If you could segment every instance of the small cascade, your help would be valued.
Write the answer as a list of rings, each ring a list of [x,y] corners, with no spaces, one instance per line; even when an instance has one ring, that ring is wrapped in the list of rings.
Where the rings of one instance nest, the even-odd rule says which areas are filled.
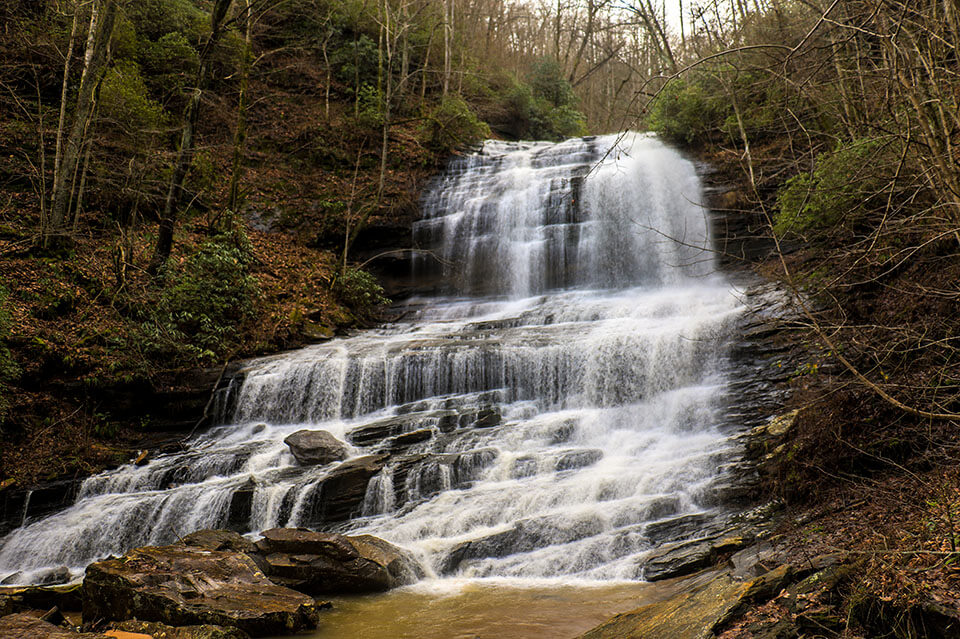
[[[15,530],[0,541],[0,576],[20,571],[27,582],[60,565],[79,573],[92,560],[145,544],[163,544],[200,528],[224,528],[253,533],[277,525],[375,534],[416,552],[435,576],[588,579],[638,579],[648,551],[663,541],[664,522],[687,516],[706,523],[721,512],[712,487],[736,451],[728,436],[737,425],[731,389],[758,372],[738,367],[728,354],[745,310],[740,294],[716,269],[699,180],[691,163],[653,137],[633,134],[569,140],[560,144],[487,142],[482,150],[457,158],[426,192],[413,239],[430,252],[413,265],[421,274],[440,268],[448,287],[435,297],[410,300],[404,321],[250,363],[219,405],[232,407],[223,424],[195,437],[185,451],[156,458],[141,467],[129,465],[85,480],[73,507]],[[326,430],[350,446],[347,460],[319,466],[299,466],[282,440],[301,428]]]

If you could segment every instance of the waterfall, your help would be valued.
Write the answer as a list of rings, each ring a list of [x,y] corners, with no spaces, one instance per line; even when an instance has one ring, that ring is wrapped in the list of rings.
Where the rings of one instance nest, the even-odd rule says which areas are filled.
[[[166,543],[199,528],[226,527],[248,533],[280,525],[374,534],[416,552],[435,576],[589,579],[637,579],[646,553],[660,542],[665,521],[706,521],[718,511],[711,489],[732,453],[727,406],[737,374],[727,352],[745,307],[733,286],[716,270],[700,183],[693,165],[653,137],[631,134],[569,140],[560,144],[487,141],[481,150],[457,158],[426,192],[413,239],[425,251],[413,266],[420,273],[441,270],[446,288],[437,295],[408,301],[403,321],[249,363],[229,405],[235,407],[224,423],[195,438],[184,452],[158,457],[141,467],[125,466],[86,480],[73,507],[17,529],[0,542],[0,577],[19,571],[22,582],[35,579],[51,567],[68,566],[78,574],[89,561],[139,545]],[[303,428],[326,430],[351,444],[349,460],[325,466],[299,467],[282,439]]]

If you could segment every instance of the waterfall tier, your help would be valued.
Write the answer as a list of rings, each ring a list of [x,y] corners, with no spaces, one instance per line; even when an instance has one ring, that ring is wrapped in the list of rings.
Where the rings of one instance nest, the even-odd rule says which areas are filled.
[[[141,467],[127,466],[87,479],[73,507],[15,530],[0,542],[0,577],[19,570],[26,582],[62,564],[77,571],[94,559],[139,545],[169,542],[198,528],[230,527],[249,533],[276,526],[303,526],[370,533],[415,551],[436,576],[589,579],[638,579],[646,553],[658,543],[692,534],[715,513],[711,489],[733,448],[726,437],[732,390],[738,374],[729,357],[729,344],[745,308],[731,285],[714,271],[708,223],[694,166],[654,138],[632,134],[572,140],[558,144],[487,142],[481,151],[458,158],[427,192],[413,238],[425,252],[416,269],[442,268],[448,285],[442,296],[410,300],[402,322],[250,363],[226,404],[234,408],[221,425],[195,438],[185,452],[160,457]],[[315,467],[298,466],[282,439],[301,428],[326,430],[351,444],[348,461]]]

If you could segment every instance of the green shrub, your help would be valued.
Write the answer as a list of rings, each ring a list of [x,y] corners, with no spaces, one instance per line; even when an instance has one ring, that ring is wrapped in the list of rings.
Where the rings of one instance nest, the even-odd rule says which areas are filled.
[[[584,115],[570,106],[564,105],[550,110],[547,115],[547,120],[550,130],[555,138],[566,138],[587,135],[586,121]]]
[[[358,76],[361,85],[375,85],[377,81],[379,65],[379,56],[377,44],[372,39],[365,35],[360,35],[356,42],[350,41],[343,44],[335,49],[330,57],[330,62],[335,71],[336,78],[342,83],[353,87]]]
[[[576,97],[569,82],[564,76],[562,69],[558,62],[552,58],[541,58],[534,66],[529,75],[529,84],[535,97],[546,101],[554,107],[572,106],[576,101]]]
[[[100,92],[101,115],[110,122],[127,130],[138,131],[157,128],[164,121],[164,113],[161,105],[149,98],[146,86],[135,63],[124,60],[108,70],[103,79]]]
[[[669,141],[682,144],[691,144],[705,141],[718,129],[723,125],[732,110],[727,101],[718,98],[716,94],[706,90],[698,79],[677,78],[669,82],[661,91],[651,105],[646,121],[648,127]]]
[[[374,276],[367,272],[353,267],[348,267],[334,282],[332,288],[339,301],[361,316],[369,316],[376,307],[389,304],[390,300],[385,297],[383,289]]]
[[[141,43],[138,58],[146,76],[148,84],[160,95],[179,95],[192,79],[199,63],[199,54],[181,32],[169,32],[155,41],[146,41]]]
[[[549,59],[543,59],[534,66],[529,76],[529,84],[512,77],[500,78],[499,86],[495,88],[497,95],[494,101],[502,108],[502,112],[493,114],[491,121],[498,130],[518,139],[532,139],[555,140],[586,134],[585,116],[576,109],[576,99],[568,81],[563,77],[557,64]]]
[[[460,145],[472,143],[491,136],[489,125],[480,120],[467,103],[461,97],[454,95],[448,95],[434,108],[427,112],[421,131],[421,136],[425,143],[438,150],[448,150]]]
[[[381,127],[383,123],[384,105],[383,95],[373,86],[365,84],[361,87],[358,98],[358,109],[357,118],[360,125],[366,128],[375,129]]]
[[[151,351],[156,355],[172,352],[179,355],[199,358],[223,355],[236,340],[240,326],[254,316],[255,308],[254,303],[259,294],[257,282],[250,272],[252,253],[248,239],[241,229],[219,234],[201,244],[195,252],[186,259],[179,270],[166,273],[167,284],[161,295],[153,321],[145,323],[143,328]]]
[[[209,32],[209,14],[201,9],[189,0],[138,0],[125,5],[126,16],[135,27],[140,35],[154,41],[172,32],[182,33],[190,42],[199,42],[201,37]]]
[[[774,231],[780,236],[791,232],[800,234],[804,232],[834,226],[863,212],[880,187],[883,181],[883,163],[879,161],[883,147],[875,140],[859,140],[845,145],[838,145],[833,151],[821,154],[817,157],[813,172],[798,175],[788,180],[778,193],[778,207],[774,217]]]

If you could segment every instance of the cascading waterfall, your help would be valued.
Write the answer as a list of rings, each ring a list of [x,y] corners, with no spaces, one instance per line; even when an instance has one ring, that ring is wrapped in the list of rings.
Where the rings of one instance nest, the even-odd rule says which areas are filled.
[[[726,353],[731,335],[744,309],[735,289],[716,272],[699,184],[693,165],[652,137],[633,134],[570,140],[559,144],[487,142],[481,151],[458,158],[424,195],[423,218],[414,228],[416,244],[431,250],[414,266],[422,271],[441,265],[448,287],[444,294],[410,301],[402,322],[250,363],[231,395],[229,422],[195,438],[185,452],[159,457],[142,467],[126,466],[86,480],[74,507],[17,529],[0,542],[0,577],[19,571],[18,581],[30,582],[52,567],[67,566],[79,574],[87,562],[140,545],[166,543],[199,528],[231,527],[248,533],[279,525],[368,532],[415,551],[436,576],[589,579],[636,579],[666,520],[708,521],[714,511],[711,489],[732,448],[724,426],[733,372]],[[351,444],[351,459],[325,466],[299,467],[282,439],[303,428],[326,430]]]

